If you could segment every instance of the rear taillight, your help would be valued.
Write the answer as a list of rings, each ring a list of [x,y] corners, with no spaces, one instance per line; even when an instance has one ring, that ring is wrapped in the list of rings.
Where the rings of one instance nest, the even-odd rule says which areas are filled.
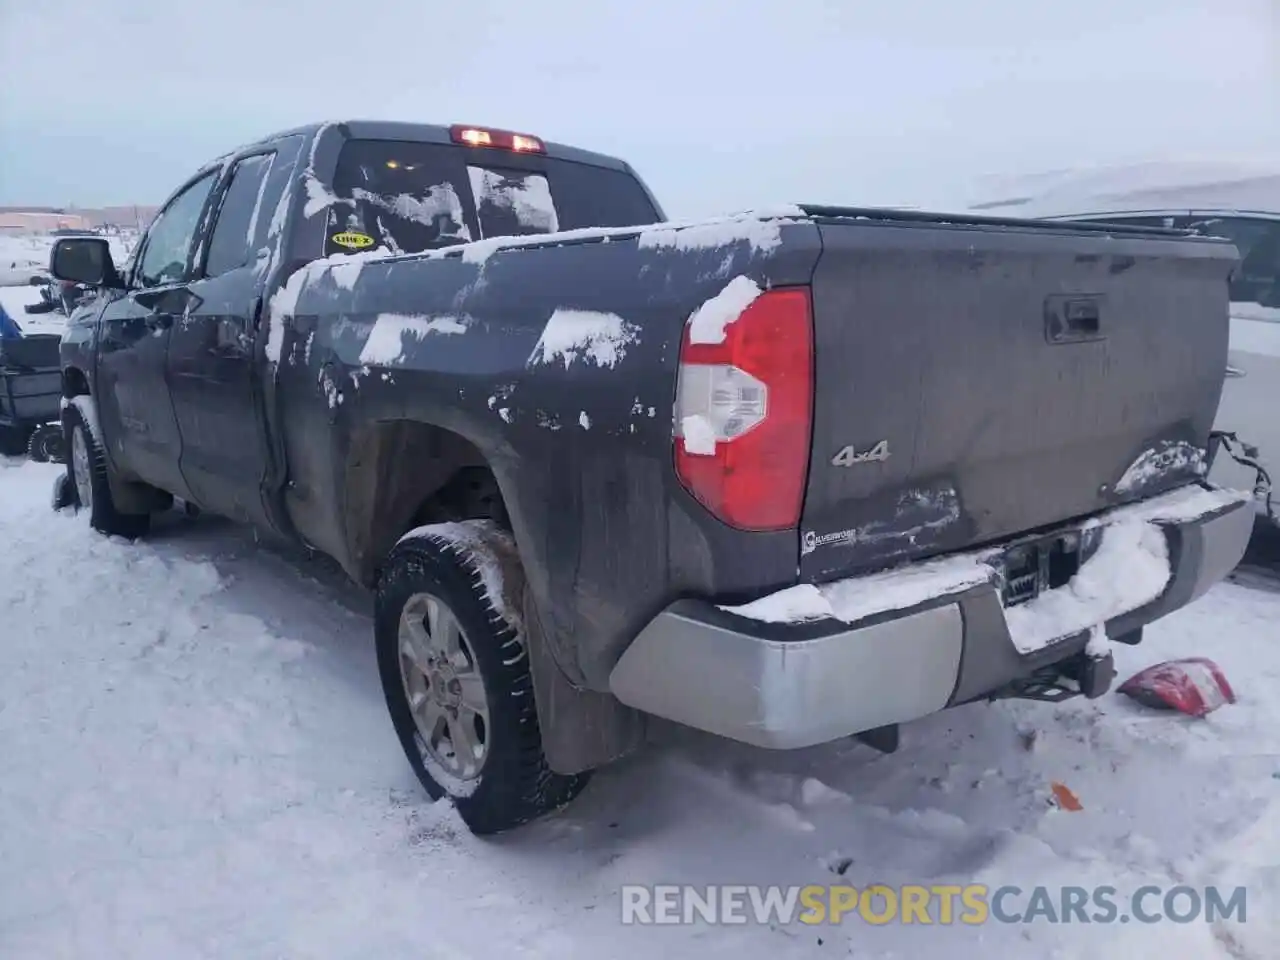
[[[807,288],[781,288],[762,293],[727,324],[722,342],[692,342],[693,324],[687,324],[682,341],[675,413],[675,456],[677,475],[689,492],[724,522],[738,529],[761,531],[794,528],[799,524],[810,450],[813,388],[813,339],[810,297]]]

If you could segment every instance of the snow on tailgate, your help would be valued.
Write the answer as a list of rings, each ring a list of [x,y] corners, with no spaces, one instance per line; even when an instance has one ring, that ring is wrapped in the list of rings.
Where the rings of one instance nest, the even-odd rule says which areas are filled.
[[[616,314],[563,308],[555,310],[546,325],[527,362],[528,366],[562,361],[566,370],[577,358],[590,359],[597,367],[612,367],[624,357],[627,345],[636,341],[639,329]]]

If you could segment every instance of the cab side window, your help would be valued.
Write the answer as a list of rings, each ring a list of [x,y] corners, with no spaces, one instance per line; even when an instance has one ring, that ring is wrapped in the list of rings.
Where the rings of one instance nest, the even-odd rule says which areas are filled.
[[[264,193],[274,157],[273,152],[245,157],[233,166],[230,182],[223,194],[210,240],[204,276],[214,277],[248,264],[265,240],[265,228],[271,217],[271,211],[266,209]]]
[[[216,179],[216,172],[211,172],[188,186],[163,209],[149,229],[135,279],[140,286],[149,287],[185,280],[193,241],[207,200]]]

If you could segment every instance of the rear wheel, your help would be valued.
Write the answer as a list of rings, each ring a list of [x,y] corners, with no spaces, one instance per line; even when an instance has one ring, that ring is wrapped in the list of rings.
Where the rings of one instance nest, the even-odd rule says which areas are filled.
[[[91,527],[101,533],[133,539],[146,533],[150,526],[151,514],[127,514],[119,512],[115,506],[108,480],[108,466],[100,446],[76,407],[70,406],[64,412],[63,426],[69,452],[67,470],[75,501],[79,509],[88,511]]]
[[[431,526],[398,544],[387,559],[378,587],[375,626],[380,674],[393,725],[413,769],[431,798],[449,797],[473,833],[491,834],[522,824],[571,801],[587,783],[587,775],[563,776],[551,771],[543,753],[528,658],[518,624],[492,590],[519,597],[521,585],[509,581],[519,573],[506,535],[488,520]]]

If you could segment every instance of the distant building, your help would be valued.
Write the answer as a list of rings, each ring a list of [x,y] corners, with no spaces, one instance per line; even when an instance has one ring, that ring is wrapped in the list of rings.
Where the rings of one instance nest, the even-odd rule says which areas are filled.
[[[146,229],[158,209],[154,206],[129,205],[97,208],[62,209],[46,207],[0,207],[0,235],[48,233],[56,229],[96,229],[109,228],[130,230]]]
[[[0,211],[0,234],[11,235],[20,235],[48,233],[56,229],[89,229],[92,225],[89,219],[79,213],[44,211]]]

